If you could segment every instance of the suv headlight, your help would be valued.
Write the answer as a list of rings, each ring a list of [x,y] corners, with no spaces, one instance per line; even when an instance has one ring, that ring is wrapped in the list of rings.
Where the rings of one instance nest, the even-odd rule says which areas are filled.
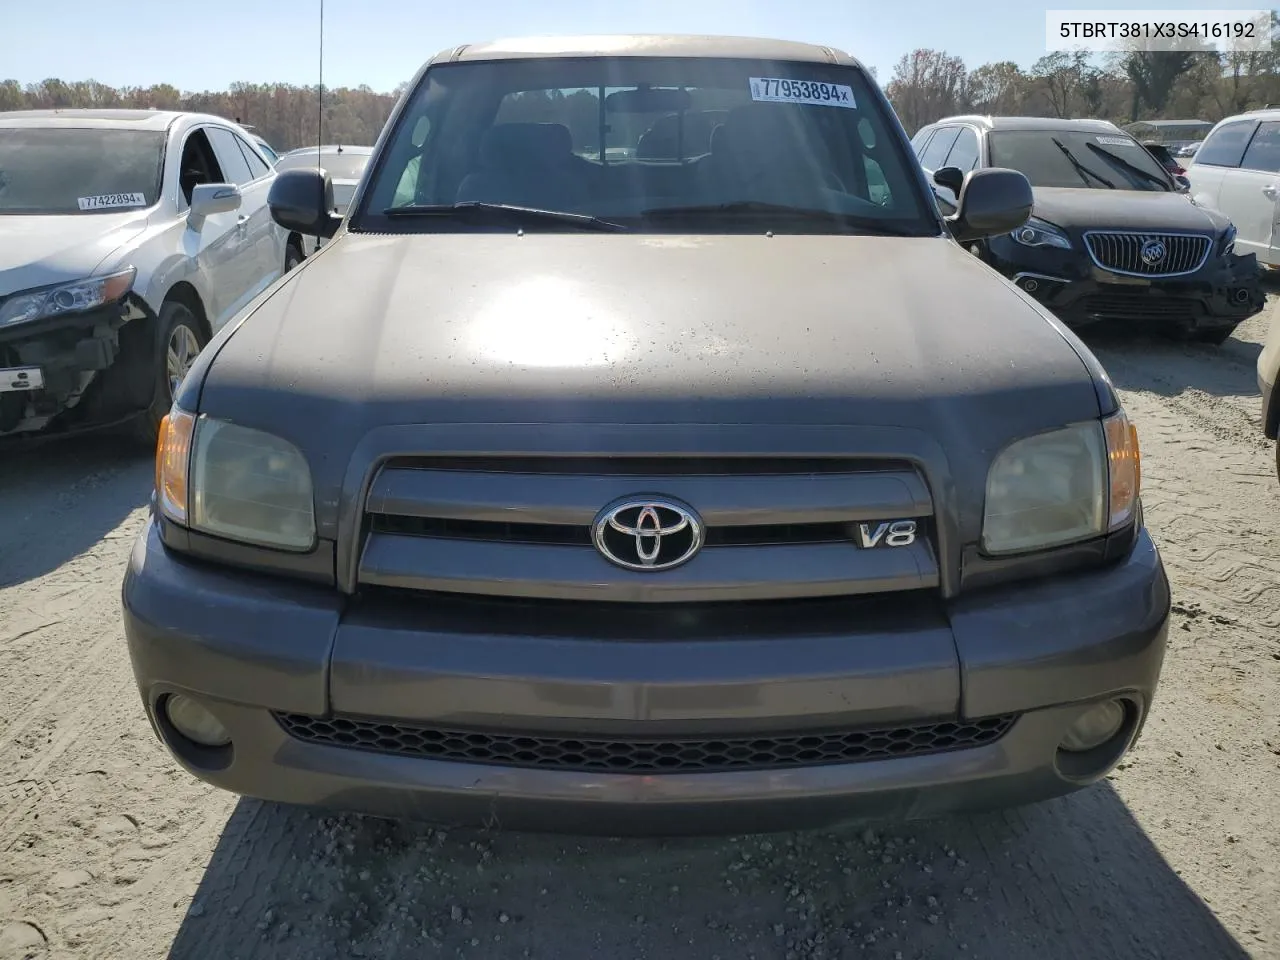
[[[49,317],[87,311],[117,301],[126,295],[132,287],[137,269],[130,267],[125,270],[105,277],[88,278],[71,283],[24,292],[9,298],[0,304],[0,328]]]
[[[1223,257],[1233,253],[1237,232],[1236,225],[1232,224],[1228,226],[1224,232],[1221,244],[1221,253]]]
[[[161,427],[156,464],[157,505],[167,518],[190,529],[227,539],[278,549],[305,552],[314,546],[315,530],[312,481],[307,461],[294,445],[269,433],[204,416],[197,417],[174,406]]]
[[[1050,246],[1069,250],[1072,246],[1071,241],[1062,230],[1054,225],[1035,217],[1031,217],[1028,221],[1011,233],[1011,237],[1020,244],[1032,247]]]
[[[1136,431],[1122,410],[1104,420],[1080,423],[1010,443],[996,458],[988,473],[982,537],[983,551],[991,555],[1012,554],[1051,548],[1098,537],[1133,522],[1140,490],[1140,458]]]

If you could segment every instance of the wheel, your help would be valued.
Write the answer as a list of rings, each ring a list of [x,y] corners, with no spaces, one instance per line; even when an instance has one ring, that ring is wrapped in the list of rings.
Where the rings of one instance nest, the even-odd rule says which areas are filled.
[[[285,273],[288,273],[301,263],[304,258],[301,250],[296,243],[291,241],[287,244],[285,256]]]
[[[162,306],[159,317],[153,375],[153,393],[151,405],[134,426],[135,437],[140,441],[154,446],[158,439],[160,423],[169,411],[179,386],[205,344],[205,340],[199,323],[192,311],[179,301],[169,301]]]

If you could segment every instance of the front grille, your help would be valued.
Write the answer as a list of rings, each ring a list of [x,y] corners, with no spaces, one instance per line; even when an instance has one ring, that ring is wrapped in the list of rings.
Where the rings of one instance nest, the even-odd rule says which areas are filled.
[[[591,528],[583,525],[528,523],[377,514],[370,518],[370,532],[448,539],[514,543],[532,543],[590,547],[592,543]],[[799,523],[795,524],[751,525],[709,529],[705,532],[704,543],[706,547],[851,542],[855,536],[850,523]]]
[[[1079,307],[1085,314],[1100,320],[1141,321],[1194,321],[1203,313],[1201,302],[1190,298],[1153,296],[1142,294],[1130,295],[1096,295],[1083,298]]]
[[[355,581],[358,586],[543,599],[654,603],[786,599],[909,591],[936,587],[939,581],[932,499],[922,471],[908,462],[881,457],[817,456],[545,456],[400,456],[380,464],[366,495]],[[606,527],[599,549],[593,531],[610,504],[637,514],[645,502],[667,505],[667,523],[674,510],[701,522],[702,540],[695,542],[692,523],[647,540]],[[652,571],[641,570],[641,548],[660,550]]]
[[[383,469],[475,472],[508,474],[512,473],[536,475],[674,477],[720,475],[793,475],[908,470],[912,467],[903,461],[860,459],[837,457],[683,456],[471,456],[402,456],[388,461]]]
[[[924,755],[977,747],[997,741],[1006,734],[1017,718],[1012,714],[967,721],[762,737],[640,739],[563,737],[544,734],[522,735],[446,728],[395,721],[342,717],[321,718],[289,713],[275,716],[287,734],[304,742],[400,756],[456,762],[568,771],[635,773],[692,772],[720,770],[766,770],[859,762]]]
[[[1084,238],[1090,256],[1099,267],[1117,273],[1147,277],[1169,277],[1192,273],[1200,269],[1208,257],[1213,242],[1206,235],[1093,231],[1085,234]],[[1151,256],[1144,259],[1144,249],[1150,254],[1160,253],[1159,257]]]

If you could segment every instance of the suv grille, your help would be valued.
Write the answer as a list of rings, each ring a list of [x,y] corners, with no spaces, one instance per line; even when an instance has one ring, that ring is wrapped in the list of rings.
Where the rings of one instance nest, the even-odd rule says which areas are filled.
[[[1207,259],[1212,245],[1211,239],[1205,235],[1155,234],[1102,231],[1093,231],[1085,234],[1084,239],[1090,256],[1099,267],[1118,273],[1148,277],[1169,277],[1193,273],[1200,269]],[[1149,262],[1143,256],[1143,250],[1158,244],[1162,250],[1161,255]]]
[[[400,722],[344,717],[320,718],[297,714],[276,714],[277,720],[288,734],[301,741],[379,753],[445,761],[559,770],[633,773],[692,772],[718,770],[763,770],[857,762],[931,754],[992,744],[1006,734],[1017,718],[1012,714],[969,721],[945,722],[900,727],[758,737],[641,739],[567,738],[548,735],[521,735],[450,729]]]
[[[364,540],[356,573],[360,586],[548,600],[685,603],[832,597],[936,588],[939,582],[931,494],[921,474],[908,462],[841,457],[608,457],[574,456],[446,457],[410,456],[384,462],[372,482],[365,505]],[[697,553],[678,570],[642,571],[613,564],[593,545],[593,525],[607,504],[648,498],[686,503],[701,519],[703,538]],[[888,523],[913,522],[915,537],[887,537]],[[881,534],[857,546],[859,524]]]

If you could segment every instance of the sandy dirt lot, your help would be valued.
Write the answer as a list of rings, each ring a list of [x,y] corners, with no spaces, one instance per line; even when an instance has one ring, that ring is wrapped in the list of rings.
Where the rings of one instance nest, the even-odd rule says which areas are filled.
[[[120,575],[150,492],[151,463],[101,440],[0,460],[0,960],[35,958],[403,958],[808,958],[1280,958],[1280,494],[1273,449],[1261,436],[1253,365],[1268,321],[1264,312],[1221,349],[1118,337],[1094,343],[1142,433],[1146,514],[1174,582],[1175,613],[1160,696],[1140,747],[1109,780],[1066,799],[998,815],[767,837],[669,842],[586,840],[438,829],[293,810],[225,795],[195,781],[165,757],[146,723],[133,684],[119,618]]]

